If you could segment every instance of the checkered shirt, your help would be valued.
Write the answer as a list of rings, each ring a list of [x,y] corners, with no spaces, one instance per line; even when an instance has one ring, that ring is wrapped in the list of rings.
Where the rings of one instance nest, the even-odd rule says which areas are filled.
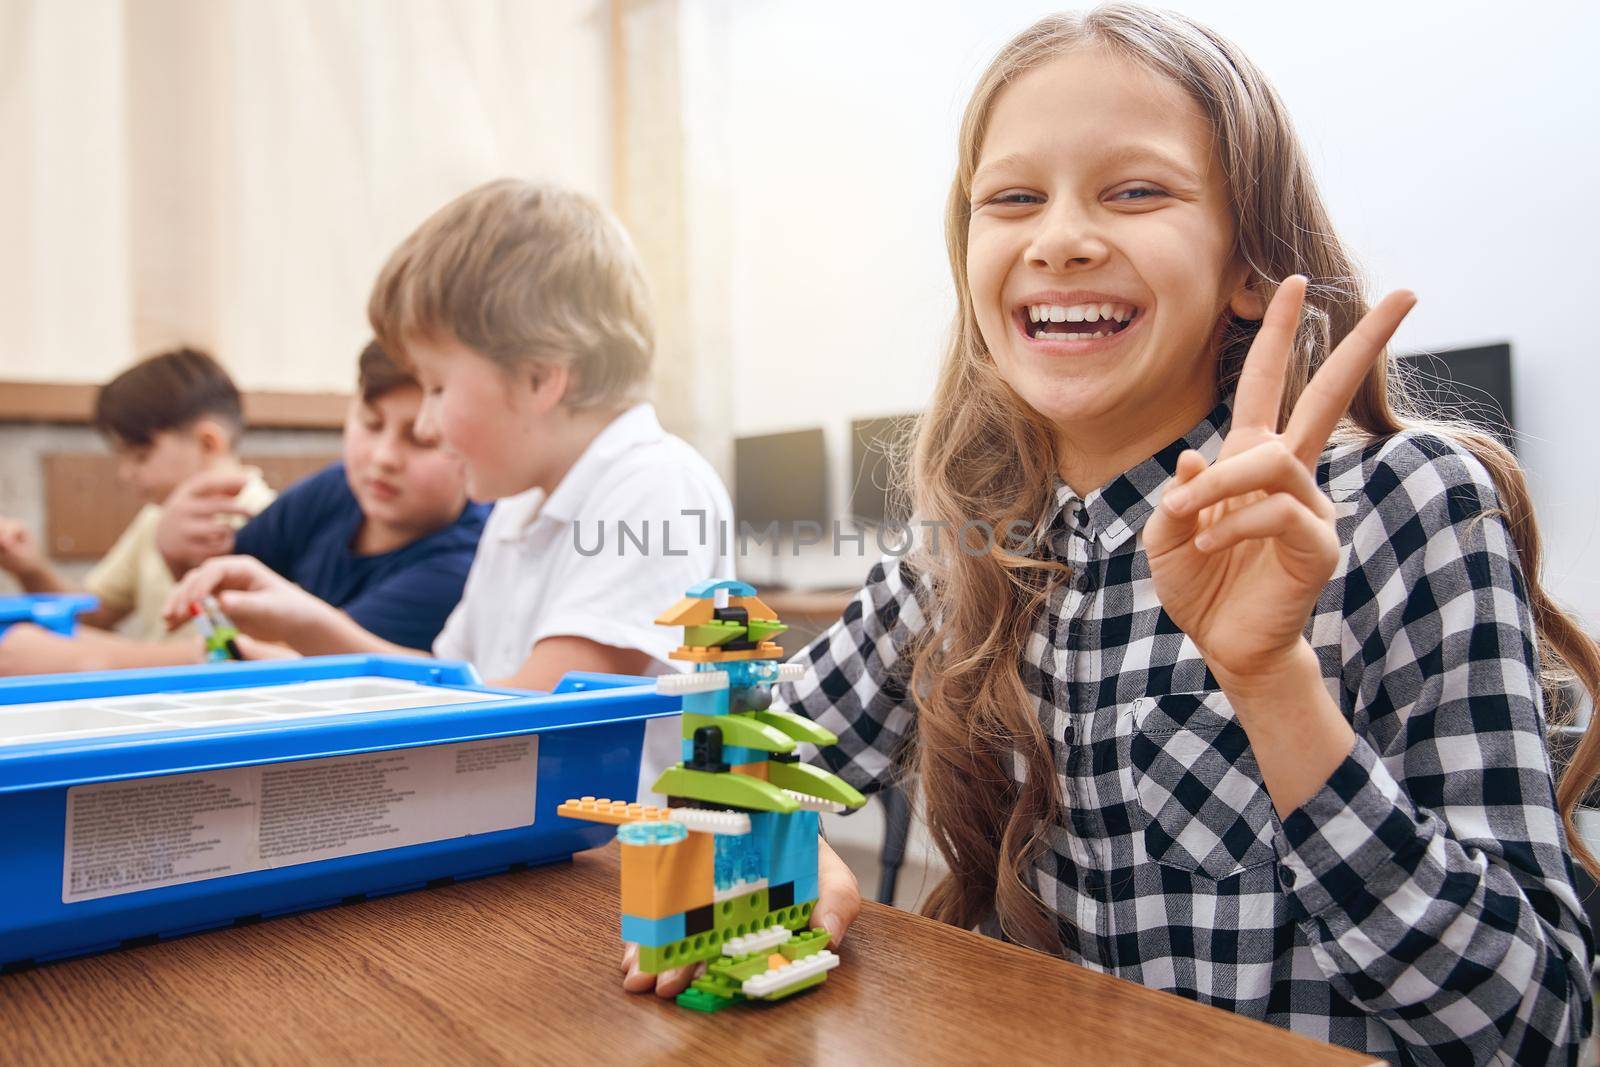
[[[1332,444],[1320,459],[1317,480],[1335,504],[1343,556],[1306,629],[1328,687],[1357,733],[1356,745],[1320,791],[1284,820],[1277,817],[1243,730],[1194,644],[1160,608],[1139,535],[1185,447],[1217,458],[1230,413],[1225,403],[1183,438],[1082,500],[1060,484],[1040,544],[1073,572],[1055,586],[1019,657],[1018,668],[1051,744],[1067,819],[1046,829],[1049,846],[1034,869],[1036,889],[1057,914],[1061,953],[1072,962],[1405,1064],[1573,1062],[1590,1025],[1591,934],[1575,893],[1547,755],[1532,626],[1521,571],[1486,468],[1458,445],[1431,433],[1407,432],[1384,441]],[[801,682],[780,688],[779,702],[813,718],[841,738],[821,759],[864,791],[883,785],[916,735],[916,705],[907,695],[908,654],[936,599],[908,559],[885,559],[840,619],[796,658],[811,668]]]

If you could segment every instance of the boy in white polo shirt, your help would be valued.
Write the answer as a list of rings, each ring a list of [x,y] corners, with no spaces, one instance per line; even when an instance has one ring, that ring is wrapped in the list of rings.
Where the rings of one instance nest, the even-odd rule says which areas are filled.
[[[632,243],[614,218],[583,195],[550,186],[505,179],[479,187],[441,209],[398,248],[377,278],[368,313],[383,348],[409,363],[425,391],[417,430],[435,435],[464,461],[470,497],[498,501],[485,529],[461,600],[434,645],[435,655],[470,660],[485,678],[519,688],[550,689],[570,670],[646,675],[673,669],[666,657],[676,636],[652,620],[697,580],[732,576],[731,559],[716,533],[734,518],[726,490],[712,467],[685,442],[663,431],[646,396],[654,345],[645,280]],[[269,594],[295,622],[289,643],[303,652],[398,650],[334,610],[318,611],[298,589],[260,567],[203,565],[181,584],[170,603],[186,602],[222,588]],[[645,774],[678,760],[677,725],[668,719],[647,744]]]
[[[728,559],[715,550],[715,520],[732,516],[724,489],[711,466],[685,442],[662,429],[650,404],[640,402],[616,417],[596,436],[550,494],[537,487],[498,501],[489,519],[462,600],[432,647],[438,657],[471,660],[486,677],[517,679],[523,671],[529,685],[550,680],[528,654],[544,640],[577,636],[610,648],[635,650],[645,655],[603,666],[621,673],[658,673],[678,641],[675,632],[652,622],[696,567],[708,576],[731,577]],[[702,539],[700,515],[705,514],[709,534]]]

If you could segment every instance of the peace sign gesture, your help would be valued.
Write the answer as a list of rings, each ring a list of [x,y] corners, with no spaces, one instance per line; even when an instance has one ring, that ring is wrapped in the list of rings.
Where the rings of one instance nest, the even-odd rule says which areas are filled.
[[[1176,475],[1145,529],[1145,547],[1156,591],[1168,615],[1190,636],[1219,680],[1271,676],[1298,648],[1311,612],[1339,562],[1340,546],[1334,524],[1335,508],[1314,481],[1317,460],[1366,374],[1416,300],[1410,291],[1392,292],[1373,308],[1325,361],[1301,395],[1282,433],[1278,429],[1286,372],[1306,288],[1304,276],[1286,278],[1275,294],[1248,354],[1237,387],[1231,427],[1218,460],[1211,465],[1196,451],[1179,456]]]

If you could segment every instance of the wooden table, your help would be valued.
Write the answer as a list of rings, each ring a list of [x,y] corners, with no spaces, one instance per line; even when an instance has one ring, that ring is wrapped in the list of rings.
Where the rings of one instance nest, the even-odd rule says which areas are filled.
[[[574,862],[404,894],[52,965],[0,978],[0,1060],[7,1064],[348,1063],[546,1064],[557,1063],[733,1065],[1027,1062],[1352,1065],[1371,1062],[1366,1057],[869,902],[842,947],[843,962],[822,987],[777,1005],[738,1005],[711,1016],[620,990],[615,846],[577,856]]]

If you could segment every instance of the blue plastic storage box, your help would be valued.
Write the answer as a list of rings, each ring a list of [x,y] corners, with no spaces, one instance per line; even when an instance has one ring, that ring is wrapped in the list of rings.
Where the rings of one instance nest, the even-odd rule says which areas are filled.
[[[335,656],[309,659],[0,680],[0,966],[5,969],[517,867],[559,860],[609,840],[611,828],[559,818],[556,805],[577,794],[630,797],[637,791],[645,720],[678,712],[680,699],[656,694],[650,679],[573,673],[550,695],[487,688],[466,664],[399,657]]]

